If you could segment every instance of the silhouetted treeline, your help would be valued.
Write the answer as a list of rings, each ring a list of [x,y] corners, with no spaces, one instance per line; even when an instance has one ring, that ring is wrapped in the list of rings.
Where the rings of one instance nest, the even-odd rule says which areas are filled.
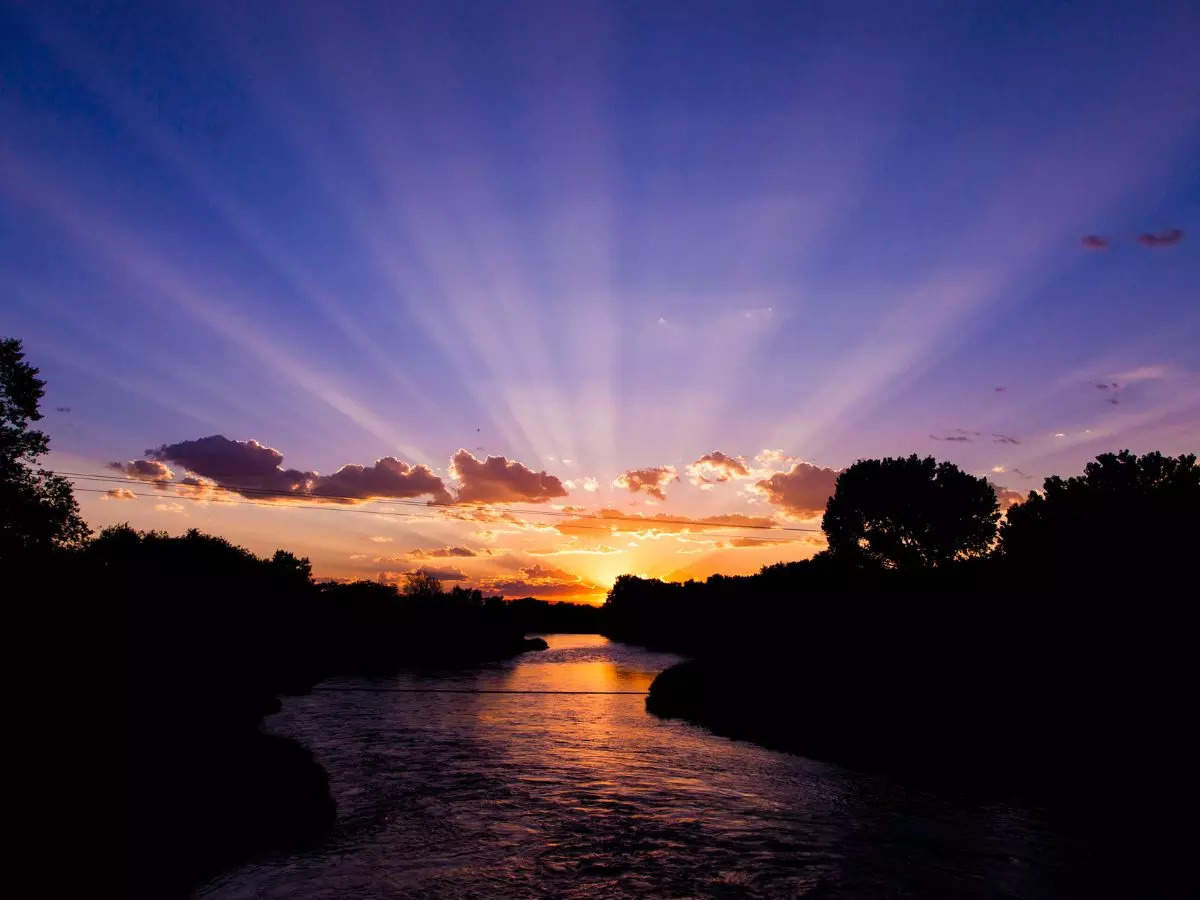
[[[506,601],[507,615],[527,633],[599,633],[602,629],[602,612],[600,606],[559,601],[547,601],[529,597]]]
[[[993,488],[983,479],[964,475],[954,465],[915,457],[860,461],[842,472],[822,523],[831,547],[808,560],[764,566],[758,574],[742,576],[713,575],[704,581],[670,582],[624,575],[617,579],[603,607],[606,633],[611,637],[694,654],[729,646],[731,634],[793,626],[822,604],[850,602],[830,596],[846,593],[977,593],[1013,597],[1041,591],[1123,590],[1137,595],[1152,590],[1174,594],[1194,579],[1193,556],[1200,527],[1200,469],[1193,454],[1171,458],[1155,452],[1139,457],[1126,451],[1098,456],[1079,477],[1046,479],[1044,486],[1001,516]],[[978,597],[971,604],[981,610],[999,599]],[[911,608],[909,600],[890,601]]]

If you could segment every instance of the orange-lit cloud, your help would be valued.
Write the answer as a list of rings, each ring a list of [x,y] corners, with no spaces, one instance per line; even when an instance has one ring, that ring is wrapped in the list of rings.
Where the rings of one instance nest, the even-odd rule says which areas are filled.
[[[187,476],[173,483],[174,493],[185,498],[202,501],[217,499],[227,495],[214,481],[194,476]]]
[[[680,479],[674,466],[664,466],[630,470],[623,473],[614,480],[613,486],[627,489],[632,493],[644,492],[648,495],[659,500],[666,500],[664,488],[668,485]]]
[[[415,558],[441,558],[464,557],[475,557],[479,555],[476,551],[466,547],[458,546],[449,546],[440,548],[416,548],[408,552],[408,556]]]
[[[405,580],[407,576],[419,574],[435,578],[439,581],[460,582],[468,580],[469,576],[465,573],[455,568],[442,568],[422,567],[408,570],[383,570],[378,574],[381,581],[393,583],[399,583]]]
[[[567,491],[559,478],[544,471],[535,472],[515,460],[509,460],[502,456],[489,456],[483,462],[464,449],[459,449],[451,460],[450,473],[459,483],[456,501],[466,503],[541,502],[567,495]]]
[[[750,478],[752,474],[744,459],[730,456],[720,451],[713,451],[705,454],[686,466],[686,472],[691,483],[705,490],[716,483],[722,483],[735,478]]]
[[[571,544],[560,548],[553,548],[531,549],[524,552],[531,556],[540,557],[565,555],[611,555],[626,552],[621,549],[606,544],[602,544],[591,547],[583,547]]]
[[[724,528],[770,528],[776,524],[771,518],[736,514],[720,515],[698,518],[661,513],[653,515],[625,513],[615,509],[603,508],[594,512],[584,513],[562,522],[555,523],[553,527],[562,533],[582,537],[602,537],[606,534],[627,534],[635,536],[648,536],[686,532],[708,531]]]
[[[101,497],[106,500],[135,501],[137,496],[130,490],[123,488],[116,488],[105,492]]]
[[[785,464],[796,461],[779,449],[765,449],[755,456],[755,461],[763,466],[774,466],[783,463]]]
[[[599,488],[599,483],[596,478],[590,476],[580,479],[572,479],[563,481],[564,486],[570,490],[574,490],[578,488],[588,492],[596,492]]]
[[[166,464],[160,461],[139,459],[126,462],[110,462],[108,468],[116,470],[132,478],[149,482],[160,483],[167,482],[173,478],[173,472]]]
[[[787,472],[778,472],[754,485],[755,490],[764,495],[769,502],[800,518],[811,518],[822,513],[828,499],[834,491],[839,470],[820,467],[804,462],[795,462]]]
[[[485,578],[478,582],[478,588],[486,594],[499,594],[508,598],[529,596],[540,597],[577,597],[595,599],[598,595],[606,593],[606,588],[565,570],[536,564],[522,567],[519,575]]]
[[[999,485],[993,484],[998,503],[1002,512],[1006,512],[1011,506],[1026,501],[1027,495],[1020,492]]]

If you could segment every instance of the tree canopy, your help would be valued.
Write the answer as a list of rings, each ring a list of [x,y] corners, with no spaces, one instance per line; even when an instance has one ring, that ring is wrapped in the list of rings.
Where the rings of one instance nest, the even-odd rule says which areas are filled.
[[[1192,564],[1200,503],[1200,467],[1194,454],[1172,457],[1153,452],[1140,456],[1124,450],[1098,456],[1080,476],[1046,478],[1041,492],[1032,492],[1027,500],[1010,508],[1000,532],[999,554],[1010,569],[1043,582],[1069,582],[1110,581],[1115,578],[1168,579]]]
[[[37,466],[38,459],[49,449],[49,436],[30,425],[42,418],[38,407],[44,394],[44,382],[37,377],[39,371],[25,362],[21,341],[3,338],[0,342],[0,559],[10,559],[23,554],[79,546],[91,532],[81,517],[69,481]]]
[[[915,456],[861,460],[839,474],[833,496],[829,499],[822,523],[833,557],[891,568],[937,567],[955,560],[987,555],[995,538],[999,509],[993,487],[985,479],[968,475],[952,463]]]

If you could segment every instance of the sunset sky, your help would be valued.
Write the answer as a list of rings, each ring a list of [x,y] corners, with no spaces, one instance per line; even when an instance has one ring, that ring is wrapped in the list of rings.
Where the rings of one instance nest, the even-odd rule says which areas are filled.
[[[216,532],[261,553],[282,546],[311,558],[318,577],[398,578],[417,569],[498,594],[598,601],[622,571],[676,579],[746,571],[820,550],[820,513],[838,470],[863,457],[931,453],[1022,494],[1108,450],[1196,452],[1200,433],[1200,8],[1185,3],[983,4],[518,3],[127,3],[104,15],[78,13],[83,4],[25,1],[0,10],[0,334],[19,338],[48,385],[42,427],[52,436],[51,468],[110,480],[76,480],[88,523]]]

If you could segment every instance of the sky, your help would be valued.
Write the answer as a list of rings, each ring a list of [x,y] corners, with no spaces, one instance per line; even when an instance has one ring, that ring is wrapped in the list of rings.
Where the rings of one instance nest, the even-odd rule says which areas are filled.
[[[52,437],[51,469],[72,473],[89,524],[214,531],[261,554],[282,546],[310,557],[318,577],[399,579],[413,570],[493,593],[598,602],[620,572],[684,580],[811,556],[823,547],[819,516],[839,470],[864,457],[930,454],[994,481],[1006,501],[1109,450],[1196,452],[1200,441],[1200,12],[1194,3],[740,3],[292,3],[5,3],[0,13],[0,334],[18,337],[48,383],[42,426]]]

